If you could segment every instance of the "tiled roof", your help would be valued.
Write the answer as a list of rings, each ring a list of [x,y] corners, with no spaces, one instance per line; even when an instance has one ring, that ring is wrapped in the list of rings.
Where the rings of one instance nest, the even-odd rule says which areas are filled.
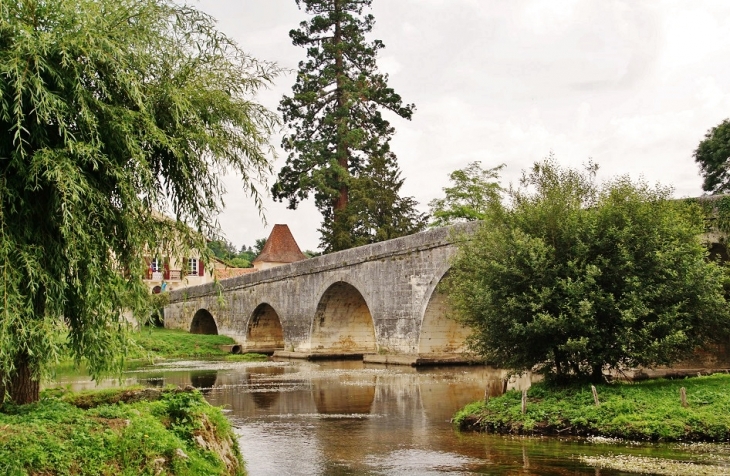
[[[283,224],[276,224],[267,240],[263,249],[259,256],[254,259],[253,263],[262,262],[289,263],[308,259],[301,251],[290,231],[287,225]]]
[[[246,274],[258,271],[253,268],[215,268],[214,271],[214,275],[217,280],[221,280],[235,277]]]

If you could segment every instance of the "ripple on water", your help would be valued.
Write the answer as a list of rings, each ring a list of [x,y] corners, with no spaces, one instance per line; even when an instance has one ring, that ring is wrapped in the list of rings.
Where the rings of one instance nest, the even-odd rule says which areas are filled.
[[[365,414],[361,413],[339,414],[304,413],[299,413],[295,414],[282,414],[270,415],[270,418],[286,419],[319,420],[348,419],[358,419],[362,420],[367,419],[373,419],[385,417],[385,415],[379,414]]]
[[[269,367],[289,367],[293,364],[286,362],[273,362],[269,361],[255,362],[239,362],[217,361],[191,360],[168,360],[157,362],[151,367],[141,367],[137,369],[124,371],[126,373],[141,373],[148,372],[152,368],[178,371],[187,370],[224,370],[251,369]]]
[[[370,455],[364,461],[366,465],[372,468],[373,474],[394,475],[417,475],[421,476],[436,475],[441,475],[445,473],[458,474],[469,474],[468,466],[480,464],[478,460],[466,456],[453,453],[431,450],[415,449],[401,449],[382,455]]]
[[[687,475],[700,476],[713,476],[730,475],[730,468],[722,465],[700,464],[694,462],[623,454],[592,457],[584,456],[580,457],[580,461],[597,468],[604,468],[635,473],[668,476],[683,476]]]
[[[240,447],[246,452],[245,458],[247,467],[254,468],[257,476],[276,476],[285,475],[298,476],[323,474],[326,463],[316,435],[317,426],[313,424],[290,423],[278,422],[252,422],[245,425],[234,427],[234,431],[238,438]]]

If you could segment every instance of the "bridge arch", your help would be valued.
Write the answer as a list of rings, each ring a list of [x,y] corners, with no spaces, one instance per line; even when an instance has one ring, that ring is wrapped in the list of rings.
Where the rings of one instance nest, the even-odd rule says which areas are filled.
[[[448,266],[432,281],[429,287],[429,292],[422,308],[422,316],[418,344],[418,354],[425,354],[463,353],[467,351],[465,342],[471,331],[468,327],[450,317],[450,310],[445,293],[438,286],[448,277]]]
[[[337,281],[329,286],[324,292],[319,300],[311,327],[311,349],[315,351],[319,349],[328,349],[344,352],[376,352],[375,328],[370,309],[361,292],[354,286],[344,281]]]
[[[246,349],[252,349],[267,350],[284,349],[284,342],[283,327],[279,316],[275,309],[268,303],[261,303],[255,309],[251,315],[248,322],[246,337]]]
[[[204,309],[200,309],[194,314],[190,328],[190,333],[195,334],[203,334],[218,335],[218,327],[214,318],[208,310]]]

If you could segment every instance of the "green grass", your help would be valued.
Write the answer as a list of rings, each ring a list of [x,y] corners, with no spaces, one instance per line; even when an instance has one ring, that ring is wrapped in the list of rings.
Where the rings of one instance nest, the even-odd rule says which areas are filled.
[[[133,342],[126,357],[125,368],[129,370],[141,365],[164,359],[219,359],[227,361],[240,362],[266,361],[268,357],[262,354],[253,353],[241,354],[232,354],[219,348],[220,345],[231,345],[236,343],[232,338],[222,335],[214,335],[192,334],[186,331],[153,327],[144,327],[141,331],[132,333],[131,337]],[[77,371],[77,367],[71,358],[64,358],[53,367],[54,374],[60,374]],[[86,371],[83,364],[78,370]]]
[[[143,329],[132,334],[132,338],[139,348],[132,351],[128,358],[146,358],[150,356],[156,358],[224,357],[230,353],[219,348],[222,345],[231,345],[236,343],[232,338],[222,335],[215,335],[193,334],[183,330],[177,330],[152,327],[144,327]]]
[[[666,441],[730,441],[730,375],[716,374],[711,376],[677,380],[654,380],[635,383],[615,383],[596,386],[601,405],[595,406],[590,385],[577,385],[566,387],[556,387],[541,383],[533,385],[528,391],[527,412],[521,414],[521,393],[513,390],[500,397],[490,399],[488,403],[479,402],[471,403],[455,415],[454,422],[459,428],[501,433],[526,434],[597,435],[637,440]],[[680,401],[680,387],[686,388],[688,408],[682,407]]]
[[[203,448],[195,441],[202,436],[206,441],[222,442],[230,447],[235,464],[234,474],[244,474],[239,450],[229,424],[220,410],[207,404],[199,392],[184,392],[169,390],[157,394],[153,401],[128,397],[139,396],[140,390],[116,389],[75,394],[55,390],[44,392],[41,402],[22,406],[6,405],[0,408],[0,474],[11,476],[32,475],[107,475],[122,476],[163,474],[184,476],[229,474],[229,470],[218,454]]]

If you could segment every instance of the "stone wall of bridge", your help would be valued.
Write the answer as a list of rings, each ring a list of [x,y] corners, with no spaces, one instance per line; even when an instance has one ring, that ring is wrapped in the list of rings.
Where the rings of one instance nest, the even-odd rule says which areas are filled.
[[[464,340],[469,331],[449,318],[447,306],[437,287],[448,271],[451,258],[456,250],[452,242],[452,233],[469,231],[472,224],[456,228],[438,228],[406,237],[335,253],[210,284],[172,292],[170,303],[165,309],[165,327],[193,330],[209,329],[213,323],[218,333],[231,336],[246,349],[283,349],[296,352],[409,354],[458,354],[464,351]]]

